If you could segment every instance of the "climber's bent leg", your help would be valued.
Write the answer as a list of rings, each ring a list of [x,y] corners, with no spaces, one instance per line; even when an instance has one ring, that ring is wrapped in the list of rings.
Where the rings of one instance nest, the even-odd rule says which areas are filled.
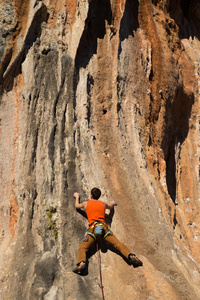
[[[110,243],[119,251],[128,259],[129,259],[129,254],[131,254],[131,252],[128,248],[117,239],[115,235],[111,234],[113,235],[109,235],[104,239]]]
[[[86,254],[90,247],[94,242],[95,241],[91,236],[87,235],[88,239],[87,241],[84,240],[81,244],[78,251],[78,259],[77,264],[78,264],[82,261],[86,262]]]

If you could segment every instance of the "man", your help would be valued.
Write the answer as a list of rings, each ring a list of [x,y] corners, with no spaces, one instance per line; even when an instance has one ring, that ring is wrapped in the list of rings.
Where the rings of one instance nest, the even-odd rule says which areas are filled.
[[[101,193],[100,189],[94,187],[91,191],[91,200],[79,203],[79,194],[74,192],[75,202],[75,209],[81,209],[85,207],[89,224],[89,228],[87,234],[87,238],[82,242],[78,251],[78,258],[77,267],[72,271],[76,273],[80,273],[87,268],[86,258],[86,254],[90,247],[97,239],[102,238],[110,243],[127,258],[134,267],[142,266],[143,264],[127,247],[119,241],[111,231],[105,221],[105,208],[110,210],[117,205],[115,201],[113,201],[109,204],[103,202],[99,200]]]

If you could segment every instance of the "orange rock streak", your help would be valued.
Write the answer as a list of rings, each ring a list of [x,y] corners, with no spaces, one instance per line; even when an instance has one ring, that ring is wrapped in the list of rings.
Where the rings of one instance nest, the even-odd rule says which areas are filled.
[[[14,177],[15,179],[15,163],[18,151],[17,143],[19,134],[19,118],[21,102],[20,97],[20,87],[23,86],[23,76],[19,75],[16,79],[14,88],[16,97],[15,96],[16,106],[16,112],[14,116],[13,115],[15,125],[13,143],[13,154],[14,154],[11,172],[11,182],[10,189],[11,193],[10,204],[10,214],[9,227],[12,235],[15,235],[16,226],[18,217],[18,211],[19,209],[14,190],[15,188]]]

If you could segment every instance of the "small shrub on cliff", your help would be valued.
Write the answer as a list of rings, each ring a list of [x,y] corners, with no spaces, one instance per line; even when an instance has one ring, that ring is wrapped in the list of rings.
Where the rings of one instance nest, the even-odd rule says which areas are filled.
[[[49,219],[48,228],[48,229],[52,230],[55,238],[56,240],[58,236],[57,228],[56,227],[56,222],[57,221],[53,220],[53,214],[57,212],[55,211],[57,211],[55,207],[51,206],[49,206],[46,210],[47,215]]]

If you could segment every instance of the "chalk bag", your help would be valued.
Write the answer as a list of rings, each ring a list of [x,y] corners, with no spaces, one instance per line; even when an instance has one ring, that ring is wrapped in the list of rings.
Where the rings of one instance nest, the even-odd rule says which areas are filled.
[[[99,236],[103,234],[104,226],[96,225],[95,228],[95,233],[94,231],[95,235]]]

